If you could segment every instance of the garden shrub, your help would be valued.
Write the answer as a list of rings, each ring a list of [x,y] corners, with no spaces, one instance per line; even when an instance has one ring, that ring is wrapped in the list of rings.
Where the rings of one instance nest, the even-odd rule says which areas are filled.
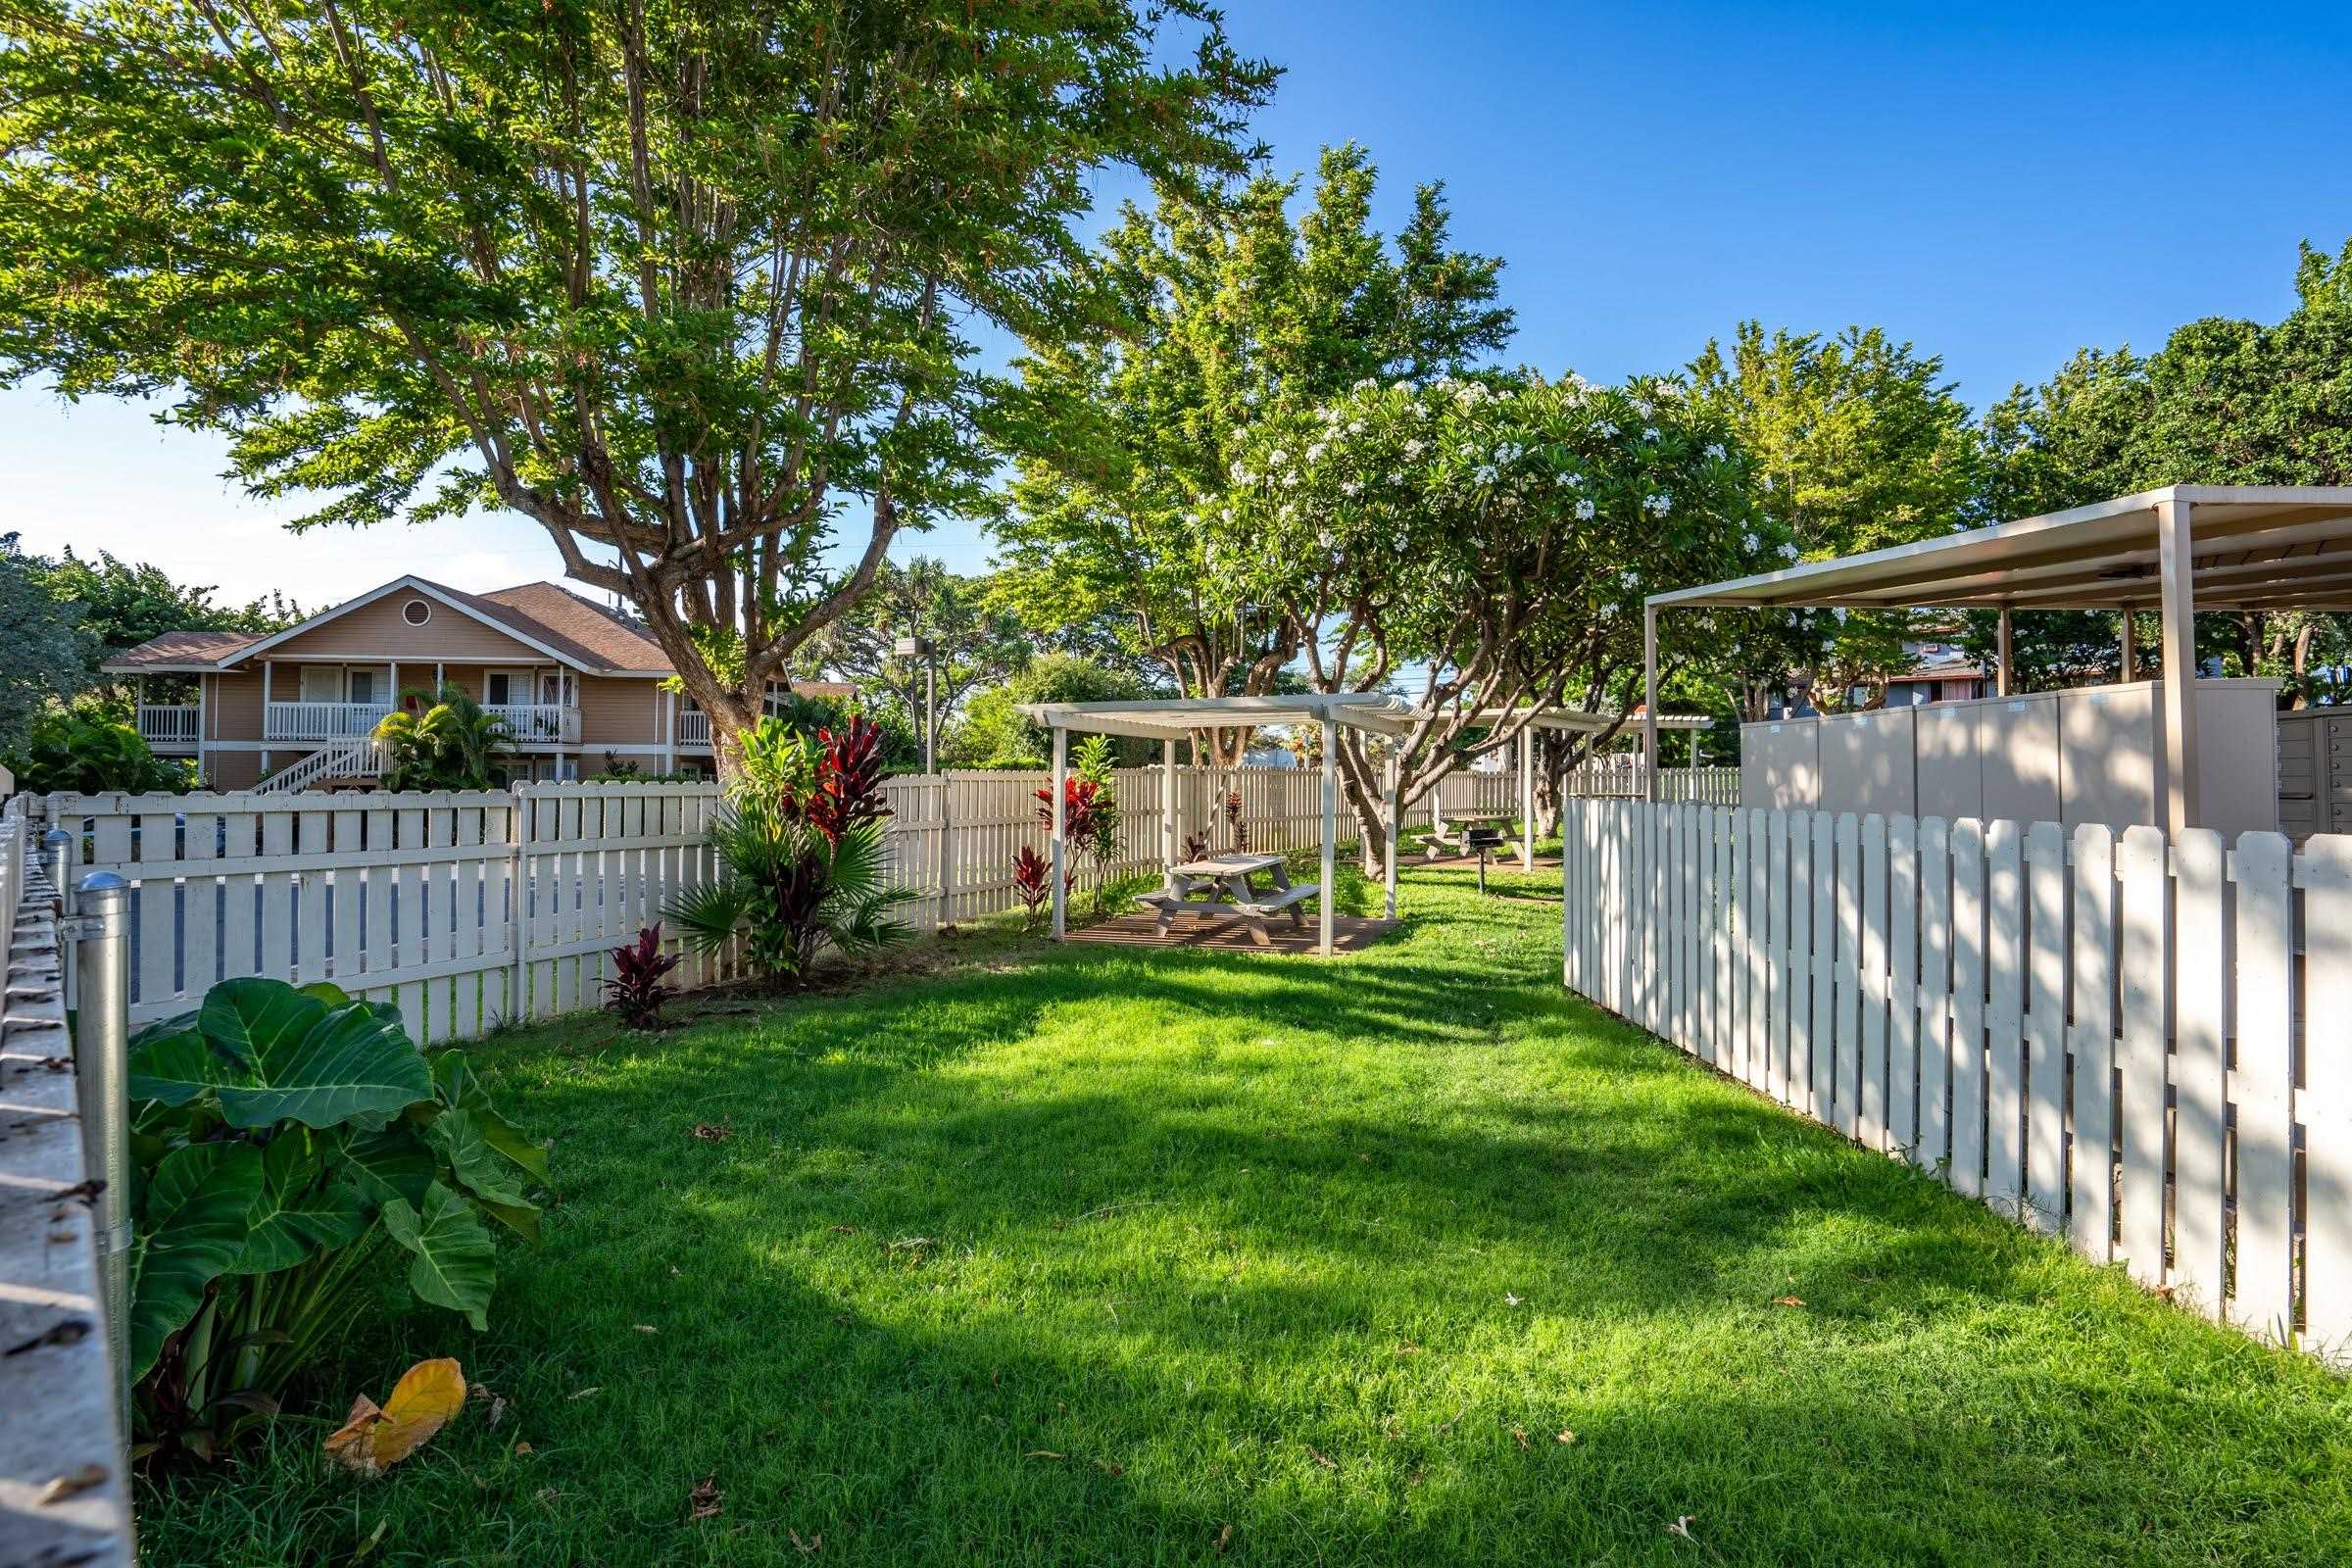
[[[141,1452],[211,1457],[248,1426],[276,1414],[291,1385],[381,1297],[386,1254],[408,1255],[407,1295],[461,1313],[480,1330],[496,1280],[496,1250],[486,1217],[536,1241],[540,1216],[526,1190],[548,1180],[547,1152],[498,1113],[460,1050],[427,1057],[406,1034],[395,1005],[355,1001],[327,983],[298,989],[271,978],[243,977],[215,984],[196,1011],[146,1027],[129,1044],[132,1151],[137,1176],[126,1373],[134,1385],[134,1423]]]

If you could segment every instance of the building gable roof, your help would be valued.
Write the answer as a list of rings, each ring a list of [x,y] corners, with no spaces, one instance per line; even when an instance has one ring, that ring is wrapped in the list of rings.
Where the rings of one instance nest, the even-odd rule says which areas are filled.
[[[670,665],[649,633],[629,618],[551,582],[531,582],[481,594],[466,593],[412,574],[404,575],[275,633],[264,635],[207,631],[172,631],[106,659],[101,668],[119,673],[188,672],[230,669],[300,635],[403,589],[419,593],[511,637],[535,652],[586,673],[629,677],[668,676]]]

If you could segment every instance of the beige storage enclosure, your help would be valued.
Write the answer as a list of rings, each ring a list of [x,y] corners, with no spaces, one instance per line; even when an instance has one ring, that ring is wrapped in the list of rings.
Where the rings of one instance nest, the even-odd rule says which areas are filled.
[[[1826,716],[1819,720],[1821,808],[1887,816],[1917,814],[1917,766],[1915,757],[1914,709],[1906,707]]]
[[[1752,724],[1742,727],[1742,805],[1870,814],[2127,826],[2160,824],[2166,796],[2164,729],[2156,682],[2134,683]],[[2215,679],[2195,683],[2200,746],[2197,770],[2205,824],[2230,835],[2280,828],[2282,778],[2310,779],[2305,812],[2328,830],[2317,788],[2331,746],[2343,768],[2329,785],[2343,796],[2335,821],[2352,829],[2352,716],[2340,720],[2340,740],[2308,725],[2311,739],[2297,742],[2312,763],[2304,772],[2283,775],[2277,681]]]

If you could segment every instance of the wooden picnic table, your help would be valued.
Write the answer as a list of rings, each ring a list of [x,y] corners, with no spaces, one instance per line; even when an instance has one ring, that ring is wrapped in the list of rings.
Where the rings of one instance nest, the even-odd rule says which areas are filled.
[[[1439,858],[1442,849],[1450,849],[1459,854],[1468,854],[1471,848],[1468,837],[1469,829],[1477,824],[1515,822],[1518,813],[1507,809],[1475,809],[1452,811],[1433,810],[1434,823],[1425,849],[1426,858],[1433,860]],[[1447,831],[1450,823],[1454,831]]]
[[[1232,853],[1170,864],[1164,889],[1138,897],[1138,902],[1154,910],[1156,930],[1165,935],[1179,913],[1242,915],[1254,942],[1261,947],[1270,944],[1269,922],[1278,914],[1287,914],[1295,929],[1303,925],[1300,904],[1322,893],[1320,883],[1291,884],[1282,855]],[[1262,888],[1252,884],[1251,877],[1267,873],[1271,884]]]

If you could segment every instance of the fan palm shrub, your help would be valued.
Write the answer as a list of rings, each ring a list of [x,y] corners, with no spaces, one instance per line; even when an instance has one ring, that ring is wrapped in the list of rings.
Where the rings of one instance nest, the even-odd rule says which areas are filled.
[[[436,695],[419,692],[408,694],[430,705],[393,710],[379,722],[374,737],[385,758],[383,784],[389,790],[481,790],[505,788],[510,776],[507,764],[513,753],[514,736],[505,719],[484,710],[468,693],[455,683],[444,683]]]
[[[774,717],[764,718],[744,737],[743,767],[710,833],[722,867],[717,878],[672,897],[663,912],[698,952],[713,952],[741,939],[757,971],[783,982],[803,983],[818,954],[828,946],[849,956],[876,951],[908,939],[909,928],[892,912],[915,894],[887,886],[879,729],[858,714],[842,728],[807,736]]]

